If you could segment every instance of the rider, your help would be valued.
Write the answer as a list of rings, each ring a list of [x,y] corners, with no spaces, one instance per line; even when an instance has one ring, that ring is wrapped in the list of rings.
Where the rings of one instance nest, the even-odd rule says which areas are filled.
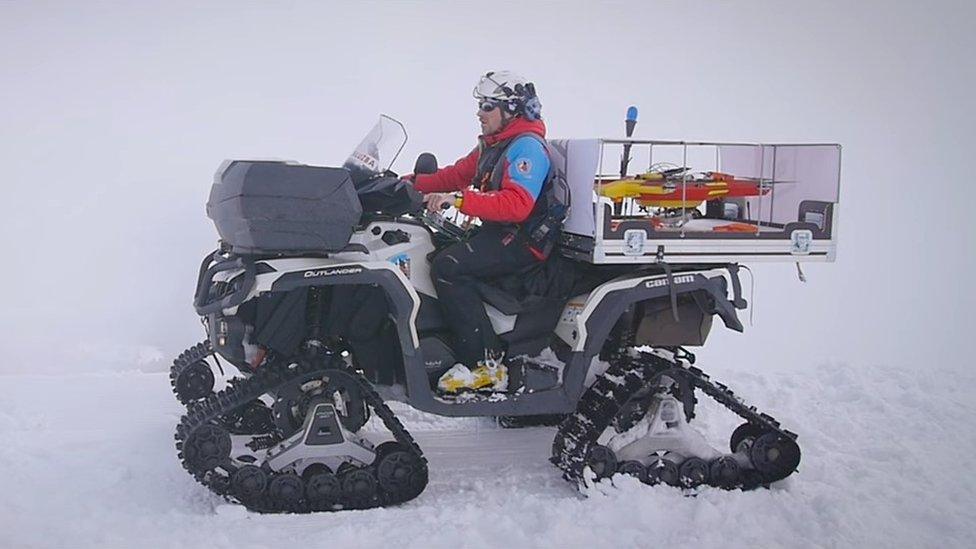
[[[544,140],[546,129],[541,117],[541,105],[532,83],[509,71],[486,72],[474,89],[482,133],[477,147],[454,164],[431,174],[415,176],[415,188],[424,193],[428,209],[437,212],[452,206],[462,213],[482,220],[481,228],[469,239],[449,246],[436,256],[432,263],[432,276],[445,319],[456,335],[455,350],[460,361],[440,378],[438,388],[446,392],[470,389],[507,390],[508,372],[502,361],[504,349],[490,322],[477,289],[477,281],[520,272],[545,259],[548,249],[528,239],[529,227],[547,215],[550,160]]]

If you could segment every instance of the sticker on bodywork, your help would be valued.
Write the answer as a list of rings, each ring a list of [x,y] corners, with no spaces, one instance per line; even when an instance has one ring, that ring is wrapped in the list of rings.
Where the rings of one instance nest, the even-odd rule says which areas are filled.
[[[409,280],[410,277],[410,265],[411,261],[409,255],[405,253],[401,253],[394,256],[389,259],[389,261],[396,265],[401,271]]]
[[[574,323],[579,315],[581,314],[585,307],[585,303],[579,302],[570,302],[565,307],[561,315],[559,323]]]
[[[807,229],[798,229],[791,232],[791,254],[796,255],[804,255],[809,254],[813,238],[813,234],[811,230]]]

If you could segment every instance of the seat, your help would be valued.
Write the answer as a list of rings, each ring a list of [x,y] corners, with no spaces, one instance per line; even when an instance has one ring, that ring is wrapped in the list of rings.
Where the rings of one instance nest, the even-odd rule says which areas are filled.
[[[523,311],[523,303],[507,292],[497,287],[485,282],[477,282],[477,289],[483,300],[499,311],[506,315],[516,315]]]

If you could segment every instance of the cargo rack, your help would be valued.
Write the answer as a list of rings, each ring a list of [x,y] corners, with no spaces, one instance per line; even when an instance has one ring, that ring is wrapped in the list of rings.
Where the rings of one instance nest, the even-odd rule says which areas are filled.
[[[550,139],[554,165],[561,171],[571,192],[570,208],[561,239],[561,253],[567,257],[599,264],[657,263],[830,262],[835,260],[837,242],[841,147],[837,144],[733,143],[624,139]],[[629,185],[651,194],[636,196],[606,196],[614,183]],[[749,196],[733,196],[730,185]],[[695,199],[703,193],[711,193],[707,199]]]

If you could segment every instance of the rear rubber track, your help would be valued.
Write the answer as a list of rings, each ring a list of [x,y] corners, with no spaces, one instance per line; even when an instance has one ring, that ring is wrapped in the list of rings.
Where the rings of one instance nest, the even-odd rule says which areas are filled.
[[[553,443],[551,462],[561,469],[565,478],[582,486],[586,482],[584,472],[588,464],[591,449],[606,450],[597,444],[599,437],[611,424],[623,405],[642,388],[658,383],[662,377],[680,380],[708,396],[743,419],[758,433],[774,433],[788,444],[795,444],[797,435],[782,428],[776,419],[745,404],[726,386],[713,381],[698,368],[675,354],[675,360],[670,360],[651,352],[631,351],[614,355],[610,366],[585,392],[579,401],[576,412],[567,417],[558,430]],[[753,489],[784,478],[795,470],[795,465],[787,471],[751,479],[722,487],[727,488]]]

